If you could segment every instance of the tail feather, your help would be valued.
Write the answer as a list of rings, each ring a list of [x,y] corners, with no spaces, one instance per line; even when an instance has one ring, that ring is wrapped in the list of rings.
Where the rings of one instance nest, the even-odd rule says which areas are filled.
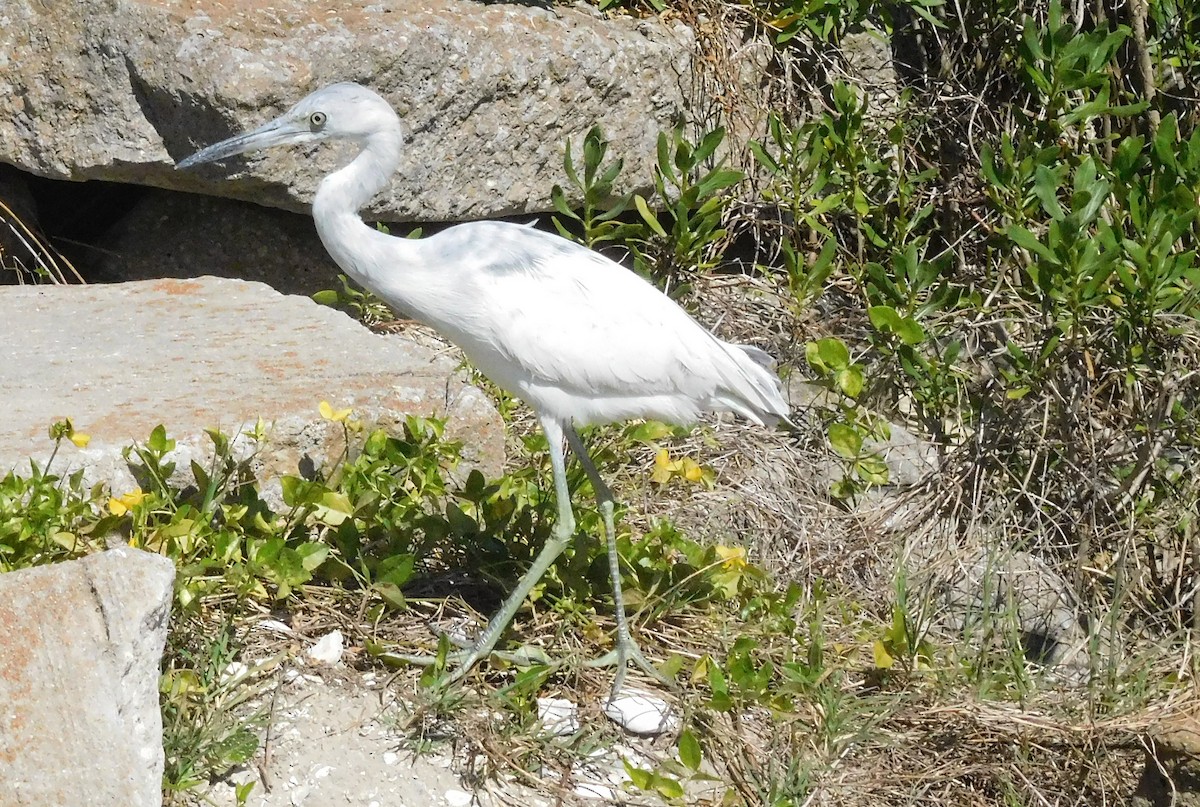
[[[757,347],[721,342],[730,360],[726,366],[719,369],[726,384],[725,395],[720,396],[722,403],[735,412],[753,422],[772,427],[782,423],[793,429],[794,425],[789,418],[790,410],[782,391],[782,384],[774,369],[774,359],[767,353]]]

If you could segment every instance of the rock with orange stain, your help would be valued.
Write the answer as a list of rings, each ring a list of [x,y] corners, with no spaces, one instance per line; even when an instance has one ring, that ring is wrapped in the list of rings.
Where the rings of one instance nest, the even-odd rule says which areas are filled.
[[[161,806],[161,784],[164,762],[158,690],[159,673],[172,597],[174,568],[168,558],[124,547],[73,561],[0,575],[0,784],[0,805]]]
[[[503,463],[503,426],[490,400],[464,377],[458,352],[425,333],[423,345],[407,334],[376,335],[344,313],[298,296],[283,295],[260,283],[205,277],[192,280],[141,281],[110,285],[0,287],[0,385],[5,405],[5,429],[0,431],[0,475],[13,468],[28,475],[30,458],[44,466],[54,447],[46,432],[51,423],[70,417],[76,430],[91,436],[84,449],[64,441],[55,454],[51,471],[60,475],[82,467],[88,483],[106,482],[115,497],[138,486],[121,450],[135,441],[144,443],[158,424],[178,443],[173,455],[180,484],[192,484],[191,461],[212,468],[212,442],[205,430],[214,429],[229,437],[235,459],[248,459],[269,497],[280,477],[331,468],[346,448],[345,424],[322,417],[318,406],[325,400],[336,410],[348,407],[364,427],[400,432],[407,415],[434,416],[446,420],[448,437],[463,441],[464,466],[497,475]],[[246,435],[263,420],[262,440]]]

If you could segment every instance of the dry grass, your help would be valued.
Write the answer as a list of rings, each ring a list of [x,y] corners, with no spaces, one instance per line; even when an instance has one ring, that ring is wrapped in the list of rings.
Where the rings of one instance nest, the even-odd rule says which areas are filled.
[[[1013,490],[1033,495],[1036,479],[1015,487],[978,440],[949,453],[939,474],[900,496],[885,497],[885,508],[848,508],[829,499],[830,461],[820,432],[787,436],[718,417],[666,444],[674,456],[689,456],[716,475],[713,488],[675,480],[663,486],[649,481],[657,446],[629,444],[614,427],[593,432],[594,447],[613,449],[618,458],[604,470],[627,509],[623,524],[637,536],[663,517],[701,541],[748,546],[751,558],[780,581],[820,582],[828,598],[823,604],[806,595],[797,606],[795,618],[821,634],[828,651],[824,684],[798,700],[794,712],[772,714],[756,707],[723,714],[704,709],[704,685],[689,685],[678,702],[704,740],[708,764],[746,805],[790,795],[793,804],[1091,805],[1128,803],[1140,777],[1155,728],[1193,713],[1200,699],[1176,681],[1190,677],[1187,635],[1123,629],[1084,687],[1024,660],[998,614],[995,631],[965,634],[942,621],[935,592],[914,586],[907,604],[934,653],[929,665],[911,671],[881,674],[872,664],[871,642],[883,634],[895,605],[902,558],[911,561],[914,542],[937,535],[941,563],[951,567],[989,543],[964,537],[1000,536],[1047,557],[1063,579],[1073,579],[1075,555],[1061,552],[1040,511],[1011,507]],[[569,805],[571,752],[549,747],[480,706],[459,713],[451,730],[425,710],[423,719],[470,746],[463,765],[474,777],[512,776]],[[697,316],[730,340],[752,340],[799,366],[806,324],[759,279],[736,276],[704,278],[691,302]],[[675,653],[691,663],[707,655],[721,659],[736,638],[756,629],[720,609],[690,607],[638,627],[642,643],[658,662]],[[604,653],[612,626],[602,613],[586,629],[562,623],[558,613],[535,606],[522,616],[515,634],[544,647],[552,657],[579,660]],[[412,637],[433,636],[421,622],[465,617],[479,626],[484,616],[462,612],[460,604],[346,629],[416,650]],[[547,688],[585,704],[599,704],[610,675],[571,663],[554,673]],[[525,462],[520,439],[538,427],[526,408],[517,406],[510,421],[511,462]],[[1139,555],[1128,556],[1125,578],[1134,588],[1154,576]],[[806,646],[775,643],[770,652],[777,662],[805,654]],[[477,681],[502,687],[510,674],[485,671]],[[1114,547],[1111,534],[1096,532],[1093,546]],[[673,748],[645,747],[647,754],[669,759]],[[416,692],[415,673],[405,673],[404,691]],[[567,772],[565,780],[546,780],[546,768]],[[1186,546],[1171,556],[1182,575]],[[1094,619],[1093,636],[1112,622]]]
[[[85,282],[71,262],[37,231],[36,224],[29,223],[0,198],[0,272],[12,272],[18,283],[37,282],[43,279],[54,284],[81,283]]]

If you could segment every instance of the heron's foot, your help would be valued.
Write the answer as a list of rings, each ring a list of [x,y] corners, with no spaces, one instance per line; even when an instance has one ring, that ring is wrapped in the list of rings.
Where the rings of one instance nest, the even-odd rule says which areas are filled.
[[[485,659],[496,659],[517,667],[527,667],[536,665],[557,666],[561,663],[551,659],[539,647],[523,646],[511,651],[503,651],[475,645],[468,645],[444,655],[404,654],[389,654],[389,657],[417,666],[428,667],[441,664],[446,668],[444,674],[438,678],[437,686],[447,686],[461,681],[477,663]]]
[[[618,636],[617,647],[603,656],[585,663],[589,667],[617,666],[610,692],[609,702],[615,700],[620,694],[629,663],[632,663],[669,689],[676,689],[676,683],[665,675],[646,658],[633,638]]]

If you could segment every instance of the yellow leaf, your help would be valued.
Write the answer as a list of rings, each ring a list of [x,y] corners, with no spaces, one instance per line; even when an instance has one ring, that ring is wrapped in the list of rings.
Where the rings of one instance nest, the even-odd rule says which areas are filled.
[[[90,435],[79,432],[74,432],[69,438],[78,448],[85,448],[91,440]]]
[[[352,408],[347,408],[334,410],[328,401],[321,401],[319,405],[319,412],[323,418],[336,422],[344,421],[352,412]]]
[[[686,480],[690,482],[698,482],[702,480],[703,476],[703,470],[700,465],[690,458],[685,458],[682,462],[683,475]]]
[[[895,663],[894,658],[889,654],[882,641],[876,639],[873,645],[873,653],[875,668],[885,670],[890,669]]]
[[[655,457],[654,466],[651,476],[651,481],[658,484],[664,484],[669,481],[673,473],[672,463],[667,449],[663,448],[658,450]]]
[[[746,550],[742,547],[730,547],[719,545],[715,547],[716,554],[721,558],[723,566],[728,569],[739,569],[747,566],[746,555]]]

